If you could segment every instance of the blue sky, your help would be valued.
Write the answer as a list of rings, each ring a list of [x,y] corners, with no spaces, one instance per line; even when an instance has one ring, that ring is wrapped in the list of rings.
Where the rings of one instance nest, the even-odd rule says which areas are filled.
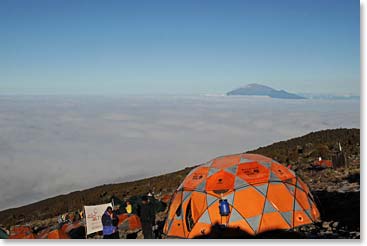
[[[276,88],[296,92],[350,93],[359,94],[360,67],[359,30],[359,0],[296,0],[258,1],[254,0],[226,1],[104,1],[28,0],[0,0],[0,93],[39,94],[77,94],[81,93],[116,94],[179,94],[224,93],[239,86],[250,83],[263,83]]]

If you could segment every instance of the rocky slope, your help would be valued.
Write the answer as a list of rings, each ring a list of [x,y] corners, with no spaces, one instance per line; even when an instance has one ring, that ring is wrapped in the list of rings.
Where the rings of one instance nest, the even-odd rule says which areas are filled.
[[[292,236],[281,234],[280,237],[313,238],[360,238],[360,129],[335,129],[314,132],[301,137],[279,142],[247,152],[262,154],[272,158],[286,165],[290,165],[293,170],[309,185],[315,196],[321,213],[321,222],[313,225],[297,228]],[[30,222],[35,225],[44,225],[48,223],[54,223],[56,215],[81,209],[83,205],[99,204],[110,200],[113,195],[122,198],[134,195],[144,194],[153,188],[157,193],[170,194],[177,188],[184,178],[193,167],[188,167],[180,171],[146,179],[125,183],[104,185],[82,191],[78,191],[48,199],[29,205],[0,212],[0,223],[8,227],[12,225]],[[312,162],[320,156],[325,159],[330,159],[339,149],[339,142],[346,157],[348,165],[335,169],[319,169],[311,168]],[[164,220],[165,212],[157,216]],[[271,235],[267,237],[277,237]]]

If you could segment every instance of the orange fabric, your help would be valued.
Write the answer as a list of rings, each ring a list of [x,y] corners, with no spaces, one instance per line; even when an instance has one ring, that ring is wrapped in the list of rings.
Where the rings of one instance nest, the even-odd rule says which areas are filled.
[[[129,220],[130,230],[137,230],[141,228],[142,226],[141,227],[141,222],[138,216],[134,215],[132,215],[127,219]]]
[[[216,158],[213,162],[211,166],[217,168],[224,168],[229,167],[239,162],[240,160],[240,156],[238,155],[228,155],[230,156],[225,156]]]
[[[210,233],[213,225],[217,223],[232,228],[239,228],[252,236],[269,230],[288,229],[301,225],[308,224],[318,220],[320,215],[308,186],[288,168],[267,157],[255,154],[239,154],[237,155],[223,156],[210,161],[192,170],[186,177],[173,196],[164,228],[164,233],[169,237],[193,238]],[[229,215],[221,216],[219,210],[221,199],[226,199],[229,205]]]
[[[219,191],[225,191],[221,193],[223,193],[227,192],[229,190],[233,190],[234,179],[235,179],[234,175],[231,174],[222,170],[221,171],[213,175],[207,179],[206,188],[206,190]]]
[[[329,168],[333,167],[333,164],[331,160],[318,160],[314,162],[314,166],[324,167],[328,167]]]
[[[69,228],[69,224],[63,224],[63,226],[61,228],[62,231],[67,232],[65,231]]]
[[[278,210],[282,212],[284,212],[291,211],[293,208],[294,196],[291,194],[283,183],[279,183],[281,184],[270,184],[268,190],[268,194],[267,198],[271,201],[272,205]],[[283,195],[278,195],[281,194]]]
[[[9,239],[36,239],[36,237],[33,233],[27,234],[20,233],[22,234],[11,235],[10,234]]]
[[[10,232],[10,234],[22,234],[30,232],[32,232],[32,231],[31,227],[27,226],[15,226]]]
[[[283,181],[286,180],[293,178],[294,176],[293,172],[290,172],[290,168],[289,170],[287,167],[280,165],[273,165],[275,164],[271,165],[271,170],[279,179]]]
[[[81,223],[79,222],[75,222],[71,224],[64,224],[61,229],[61,231],[66,232],[64,233],[68,233],[72,230],[80,227],[81,225]]]
[[[138,216],[134,214],[131,214],[126,213],[118,215],[119,220],[118,225],[120,225],[124,223],[128,223],[129,229],[130,230],[136,230],[141,228],[141,222]]]
[[[263,210],[265,199],[265,197],[261,195],[258,191],[253,188],[249,188],[236,192],[234,202],[234,206],[238,211],[241,214],[246,217],[252,217],[261,214]]]
[[[205,194],[196,192],[198,193],[193,193],[191,197],[192,201],[196,201],[195,202],[191,202],[192,215],[194,223],[195,222],[197,222],[200,217],[207,207],[206,198]]]
[[[209,167],[198,167],[189,174],[185,179],[183,183],[183,187],[186,189],[191,190],[189,189],[194,189],[201,183],[206,179],[208,172]]]
[[[169,203],[172,197],[171,195],[167,194],[165,195],[161,198],[161,201],[165,203]]]
[[[239,164],[238,167],[237,172],[237,176],[241,178],[250,184],[262,183],[267,181],[269,179],[270,171],[265,167],[259,163],[257,162],[250,162],[252,163]]]
[[[62,230],[64,229],[53,229],[49,227],[50,228],[45,229],[38,234],[37,239],[70,239],[70,238],[67,234],[67,233]],[[65,224],[62,228],[66,229]]]
[[[36,237],[31,228],[32,227],[26,226],[16,226],[10,230],[9,240],[10,239],[35,239]]]
[[[70,239],[70,238],[66,233],[61,230],[54,230],[50,232],[49,232],[47,236],[47,239]]]
[[[239,220],[234,222],[233,222],[228,225],[229,228],[238,228],[243,231],[246,232],[251,235],[255,233],[250,226],[245,220]]]
[[[38,233],[37,238],[38,239],[46,239],[48,235],[49,231],[50,233],[50,228],[45,228],[47,229],[44,229]]]
[[[123,213],[123,214],[118,215],[118,219],[119,219],[118,225],[122,224],[128,217],[128,214],[127,213]]]
[[[169,212],[168,213],[168,217],[172,218],[173,217],[175,216],[177,210],[181,204],[182,202],[182,192],[177,192],[174,196],[174,198],[171,203]]]
[[[187,238],[194,238],[196,236],[202,236],[210,233],[211,231],[211,226],[212,225],[203,223],[197,222],[195,226],[190,233],[191,234],[188,234]],[[177,232],[175,232],[177,237],[182,237],[182,234],[180,234]]]
[[[287,224],[287,222],[283,220],[280,214],[281,213],[274,212],[272,213],[268,213],[263,215],[260,223],[260,227],[258,233],[274,230],[285,229],[289,229],[292,227],[291,226]]]

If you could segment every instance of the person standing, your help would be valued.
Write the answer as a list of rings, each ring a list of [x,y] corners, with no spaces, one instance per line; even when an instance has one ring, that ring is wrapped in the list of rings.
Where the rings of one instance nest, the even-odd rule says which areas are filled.
[[[103,233],[103,238],[106,239],[119,239],[119,233],[117,227],[118,222],[118,218],[116,214],[113,212],[112,207],[108,206],[102,217]]]
[[[152,227],[155,223],[155,212],[154,207],[151,203],[147,196],[142,197],[142,203],[140,207],[139,216],[141,221],[143,234],[144,235],[144,239],[154,239],[153,234]]]
[[[132,213],[132,205],[130,201],[126,201],[126,205],[125,209],[128,214],[131,215]]]

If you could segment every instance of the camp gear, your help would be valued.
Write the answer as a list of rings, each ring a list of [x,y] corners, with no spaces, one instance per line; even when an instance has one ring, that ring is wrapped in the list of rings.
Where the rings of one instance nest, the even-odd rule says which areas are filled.
[[[230,212],[230,210],[228,202],[225,198],[224,200],[220,200],[219,203],[219,207],[220,215],[223,216],[228,216]]]

